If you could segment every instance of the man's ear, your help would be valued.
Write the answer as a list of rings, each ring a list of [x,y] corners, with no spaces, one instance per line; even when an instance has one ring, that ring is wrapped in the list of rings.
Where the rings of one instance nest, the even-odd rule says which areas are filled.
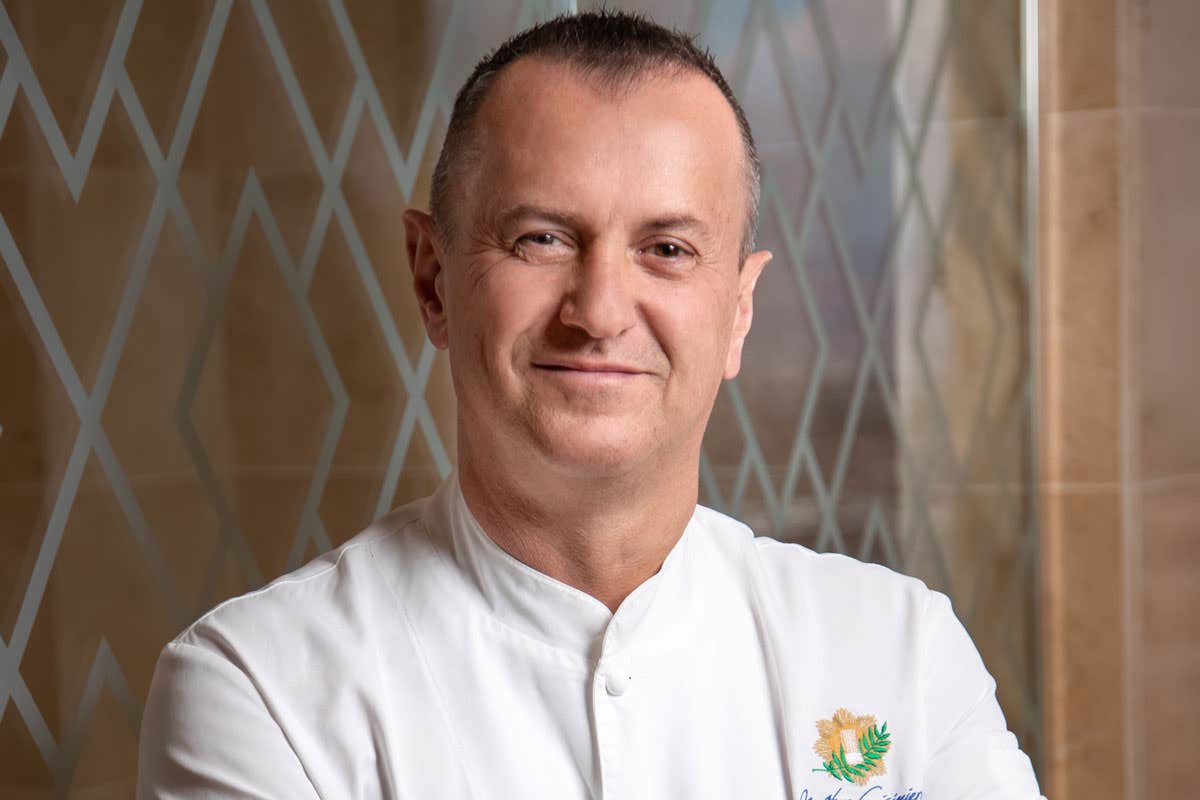
[[[753,312],[753,295],[755,287],[763,269],[774,256],[770,251],[762,250],[749,255],[744,262],[738,276],[738,286],[737,305],[724,372],[724,379],[731,379],[736,377],[740,370],[743,345],[751,327]]]
[[[414,209],[408,209],[403,214],[406,236],[406,247],[413,278],[413,288],[429,340],[439,349],[448,348],[448,333],[444,286],[443,263],[440,245],[433,219],[428,213]]]

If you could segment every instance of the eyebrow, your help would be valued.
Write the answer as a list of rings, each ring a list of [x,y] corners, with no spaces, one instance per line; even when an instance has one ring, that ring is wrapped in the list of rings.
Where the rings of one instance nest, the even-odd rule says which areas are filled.
[[[534,218],[577,229],[583,226],[583,221],[581,217],[571,213],[533,204],[523,203],[512,207],[499,214],[497,220],[503,230],[523,219]]]
[[[650,231],[675,230],[689,230],[707,236],[709,232],[707,226],[697,217],[686,214],[677,214],[653,219],[643,224],[643,228]]]
[[[587,227],[582,217],[569,212],[523,202],[504,211],[497,218],[502,228],[506,228],[523,219],[535,218],[576,229]],[[646,231],[683,230],[693,231],[705,237],[710,235],[708,227],[697,217],[684,213],[680,213],[653,218],[641,224],[639,228]]]

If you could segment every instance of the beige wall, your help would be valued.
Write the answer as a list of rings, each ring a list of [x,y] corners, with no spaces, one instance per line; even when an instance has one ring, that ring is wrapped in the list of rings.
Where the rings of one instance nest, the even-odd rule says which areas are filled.
[[[1200,4],[1190,0],[1042,0],[1042,28],[1042,304],[1040,317],[1046,745],[1045,792],[1052,798],[1139,797],[1177,794],[1188,786],[1192,747],[1184,733],[1200,709],[1200,503],[1200,360],[1195,353],[1200,340],[1200,55]]]
[[[1143,2],[1131,3],[1129,23],[1132,48],[1130,116],[1137,147],[1130,208],[1135,234],[1129,257],[1140,278],[1136,295],[1136,341],[1131,353],[1137,449],[1133,466],[1133,521],[1141,548],[1135,572],[1140,629],[1132,640],[1137,656],[1136,692],[1131,707],[1142,712],[1132,741],[1141,748],[1136,754],[1143,776],[1139,794],[1145,798],[1183,789],[1194,783],[1195,745],[1182,736],[1162,736],[1159,731],[1187,731],[1200,714],[1200,352],[1200,117],[1200,3],[1190,0]]]

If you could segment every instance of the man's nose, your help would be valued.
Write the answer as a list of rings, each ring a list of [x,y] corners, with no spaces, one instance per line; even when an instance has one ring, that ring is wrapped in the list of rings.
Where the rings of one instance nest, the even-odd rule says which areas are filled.
[[[584,330],[590,337],[597,339],[617,337],[636,323],[637,312],[630,285],[632,268],[624,248],[590,248],[576,266],[571,286],[562,303],[560,318],[564,324]]]

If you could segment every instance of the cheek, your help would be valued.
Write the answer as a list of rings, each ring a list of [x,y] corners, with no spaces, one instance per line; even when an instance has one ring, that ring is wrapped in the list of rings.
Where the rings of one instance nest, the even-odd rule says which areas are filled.
[[[465,310],[455,322],[461,341],[484,362],[489,370],[511,363],[514,351],[519,351],[533,334],[543,328],[547,319],[554,315],[556,308],[554,291],[550,281],[541,279],[530,271],[496,264],[478,280],[462,288],[457,307]]]
[[[676,291],[665,297],[657,305],[652,320],[658,338],[671,362],[672,372],[690,383],[698,381],[706,384],[722,373],[732,319],[729,293],[706,287],[690,287],[685,291]]]

